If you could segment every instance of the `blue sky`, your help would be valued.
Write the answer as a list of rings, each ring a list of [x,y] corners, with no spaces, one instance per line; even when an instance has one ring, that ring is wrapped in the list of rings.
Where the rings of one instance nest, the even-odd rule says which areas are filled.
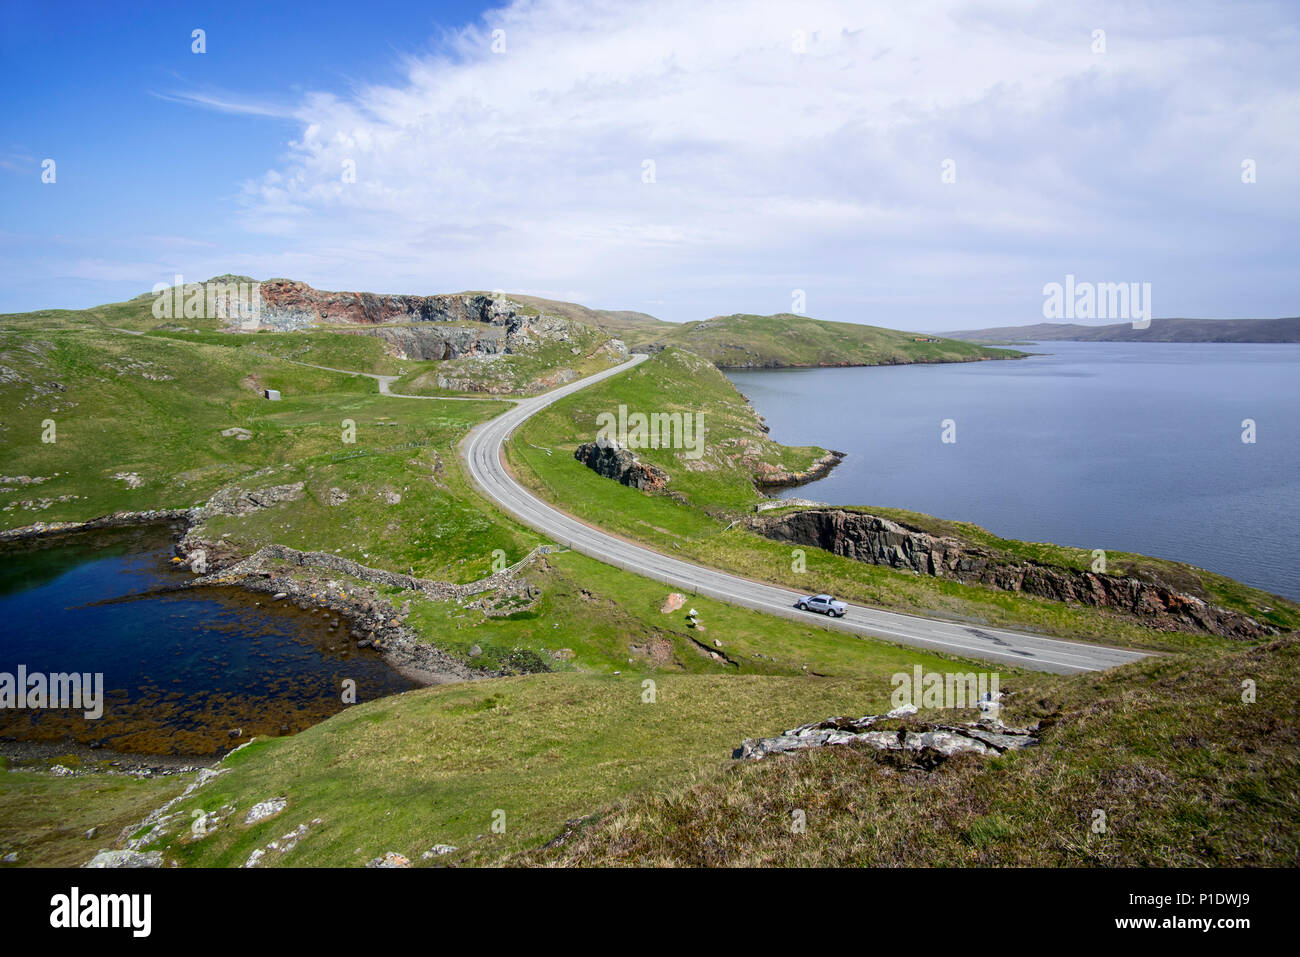
[[[517,4],[373,3],[0,4],[0,311],[85,306],[135,295],[179,273],[193,281],[226,272],[298,278],[322,288],[421,293],[499,288],[688,320],[729,312],[788,312],[801,289],[810,316],[936,331],[1042,321],[1043,284],[1065,280],[1151,283],[1155,316],[1275,316],[1300,314],[1300,70],[1300,9],[1294,3],[1098,2],[739,3],[734,0],[531,0]],[[193,29],[206,31],[206,53],[191,53]],[[56,182],[41,182],[44,159],[55,160]],[[1245,160],[1254,161],[1256,182],[1241,182]]]

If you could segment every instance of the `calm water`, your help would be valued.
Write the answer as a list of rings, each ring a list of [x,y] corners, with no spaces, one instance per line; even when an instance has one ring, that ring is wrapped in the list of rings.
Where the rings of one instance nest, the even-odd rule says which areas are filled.
[[[295,733],[343,709],[341,683],[346,677],[356,681],[358,702],[406,690],[414,684],[391,669],[375,651],[355,649],[345,620],[331,630],[333,619],[234,589],[206,589],[159,595],[156,591],[190,577],[169,567],[171,535],[167,528],[154,527],[80,533],[0,548],[0,672],[15,674],[20,663],[30,672],[104,672],[104,717],[89,721],[78,711],[0,709],[0,740],[65,741],[133,753],[205,755],[226,750],[256,734]]]
[[[787,444],[813,444],[851,453],[827,479],[780,494],[840,504],[894,506],[979,524],[1004,537],[1142,553],[1191,563],[1295,599],[1300,593],[1300,345],[1064,343],[1025,347],[1053,354],[1024,360],[929,366],[729,372],[729,377],[767,419],[775,439]],[[1243,444],[1241,422],[1248,417],[1257,423],[1257,443]],[[956,420],[956,443],[941,443],[941,421]]]

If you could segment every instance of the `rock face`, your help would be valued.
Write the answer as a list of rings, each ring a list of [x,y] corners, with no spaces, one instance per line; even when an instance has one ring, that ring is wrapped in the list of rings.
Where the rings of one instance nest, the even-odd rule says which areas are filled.
[[[575,451],[575,458],[602,476],[613,479],[624,485],[646,491],[662,490],[670,479],[668,473],[654,465],[640,462],[634,454],[616,441],[602,435],[595,442],[582,444]]]
[[[260,285],[261,308],[257,327],[287,332],[324,325],[360,327],[353,332],[381,337],[395,354],[410,359],[442,360],[471,355],[499,355],[525,350],[542,342],[566,339],[574,325],[563,317],[533,314],[505,297],[484,294],[394,295],[319,290],[303,283],[286,280],[269,280]]]
[[[882,718],[897,717],[900,713],[892,712],[887,716],[871,715],[856,719],[834,717],[789,730],[776,737],[745,740],[739,750],[741,759],[758,760],[772,754],[832,745],[862,744],[880,751],[901,753],[925,766],[932,766],[953,755],[963,753],[994,756],[1010,750],[1018,750],[1037,744],[1037,739],[1026,729],[1008,728],[995,718],[984,717],[973,723],[950,726],[943,725],[920,729],[870,730]]]
[[[961,539],[936,536],[875,515],[836,509],[808,509],[777,515],[750,517],[749,526],[770,539],[821,548],[856,560],[958,581],[1123,612],[1161,630],[1209,633],[1235,639],[1254,639],[1275,633],[1272,627],[1240,612],[1214,605],[1158,581],[1146,581],[1008,558]]]
[[[261,323],[282,331],[324,325],[448,322],[473,323],[503,323],[516,316],[516,311],[506,300],[484,294],[460,294],[423,296],[407,295],[382,295],[358,292],[318,290],[304,283],[274,278],[260,284]]]

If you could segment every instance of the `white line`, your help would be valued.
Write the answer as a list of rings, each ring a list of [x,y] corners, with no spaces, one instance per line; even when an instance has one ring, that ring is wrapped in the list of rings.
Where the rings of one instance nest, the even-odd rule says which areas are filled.
[[[812,625],[817,624],[860,635],[886,636],[902,643],[1018,665],[1028,669],[1065,673],[1100,670],[1145,657],[1142,652],[1062,640],[986,627],[979,627],[850,604],[844,619],[813,620],[793,607],[799,593],[688,562],[624,540],[587,525],[541,501],[511,476],[501,460],[504,441],[528,418],[567,395],[636,366],[649,357],[638,354],[625,363],[538,396],[525,399],[500,416],[474,427],[460,446],[471,478],[484,494],[512,516],[577,551],[611,565],[696,593]]]

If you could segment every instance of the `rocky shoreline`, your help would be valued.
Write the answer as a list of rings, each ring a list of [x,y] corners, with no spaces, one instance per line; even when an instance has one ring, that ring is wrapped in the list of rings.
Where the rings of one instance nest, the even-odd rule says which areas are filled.
[[[177,559],[197,575],[179,588],[231,586],[295,605],[301,609],[335,613],[360,648],[374,648],[398,673],[423,686],[501,676],[498,672],[475,668],[425,641],[406,623],[410,601],[398,607],[377,592],[375,584],[421,593],[432,600],[461,602],[483,592],[528,601],[536,597],[518,572],[552,547],[540,545],[514,566],[475,582],[463,584],[436,581],[370,567],[324,552],[306,552],[280,545],[268,545],[249,556],[224,541],[204,538],[203,520],[215,514],[240,514],[296,497],[298,486],[276,486],[266,489],[224,488],[203,505],[190,508],[119,512],[80,522],[37,523],[0,532],[0,543],[17,542],[92,530],[176,522],[184,525],[172,548]],[[352,585],[339,580],[341,576],[364,584]]]
[[[795,472],[765,463],[760,463],[754,479],[756,487],[760,490],[768,490],[800,486],[823,478],[846,457],[847,453],[832,450],[811,464],[806,470]]]
[[[1237,640],[1253,640],[1275,634],[1277,629],[1246,614],[1216,605],[1159,580],[1149,581],[1040,563],[1002,554],[958,538],[938,536],[866,512],[830,507],[820,507],[747,518],[748,528],[773,540],[814,547],[863,562],[961,582],[1123,613],[1149,626],[1165,631],[1202,632]]]

